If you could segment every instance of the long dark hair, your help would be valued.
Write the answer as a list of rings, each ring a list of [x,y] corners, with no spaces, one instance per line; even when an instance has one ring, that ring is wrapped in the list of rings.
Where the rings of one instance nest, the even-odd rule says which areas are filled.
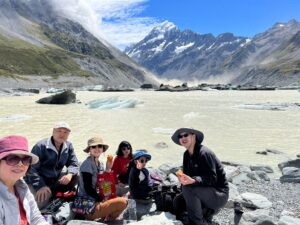
[[[123,148],[127,147],[128,149],[129,147],[130,151],[129,158],[132,158],[132,147],[130,143],[126,141],[122,141],[119,145],[117,152],[116,150],[116,155],[120,157],[123,157],[124,156],[123,152]]]

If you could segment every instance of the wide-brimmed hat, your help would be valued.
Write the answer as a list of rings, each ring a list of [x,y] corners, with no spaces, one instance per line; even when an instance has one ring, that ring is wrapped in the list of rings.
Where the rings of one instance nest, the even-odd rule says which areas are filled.
[[[32,161],[31,164],[36,164],[39,160],[38,156],[29,152],[28,143],[27,139],[25,137],[16,135],[12,135],[1,138],[0,139],[0,159],[2,159],[7,156],[12,154],[19,155],[25,155],[30,156],[32,157]]]
[[[151,160],[151,155],[149,153],[148,154],[146,150],[142,149],[140,150],[138,150],[134,153],[133,158],[135,160],[137,160],[142,157],[145,157],[148,161]]]
[[[103,139],[99,136],[95,136],[88,140],[87,145],[88,145],[83,151],[87,153],[90,151],[90,147],[93,146],[99,145],[103,145],[103,152],[104,152],[110,147],[106,144],[104,144]]]
[[[62,122],[57,122],[59,123],[55,124],[53,128],[56,129],[60,128],[64,128],[68,130],[70,132],[71,132],[71,128],[70,128],[69,124],[63,121],[60,121]]]
[[[203,143],[202,142],[204,138],[204,134],[200,131],[190,128],[180,128],[176,130],[174,134],[173,134],[171,138],[172,138],[173,142],[179,145],[180,145],[179,138],[179,134],[183,133],[187,133],[191,134],[191,133],[196,135],[196,139],[197,139],[199,143]]]

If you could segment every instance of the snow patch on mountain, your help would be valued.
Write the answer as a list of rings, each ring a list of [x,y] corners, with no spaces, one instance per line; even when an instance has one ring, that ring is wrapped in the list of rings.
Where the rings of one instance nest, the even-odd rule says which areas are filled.
[[[191,47],[196,43],[192,42],[190,43],[189,43],[186,45],[180,46],[176,46],[175,53],[178,54],[182,53],[182,52]]]

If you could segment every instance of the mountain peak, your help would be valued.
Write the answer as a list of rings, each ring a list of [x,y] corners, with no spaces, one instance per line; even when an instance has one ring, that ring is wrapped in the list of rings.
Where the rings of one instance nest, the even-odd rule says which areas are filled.
[[[167,21],[162,22],[160,25],[156,26],[158,27],[153,28],[153,32],[154,31],[162,33],[165,33],[171,30],[176,29],[177,29],[177,28],[174,23]]]

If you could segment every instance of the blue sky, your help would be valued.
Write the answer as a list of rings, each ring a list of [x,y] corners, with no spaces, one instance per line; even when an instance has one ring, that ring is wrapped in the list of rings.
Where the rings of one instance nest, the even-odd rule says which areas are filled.
[[[150,32],[152,28],[167,20],[174,23],[180,30],[189,29],[200,34],[211,33],[215,36],[225,32],[230,32],[237,36],[243,36],[252,37],[256,34],[264,31],[272,26],[277,22],[287,22],[291,19],[295,19],[300,22],[300,0],[51,0],[58,6],[57,8],[68,16],[79,22],[95,35],[104,39],[121,49],[132,43],[136,43],[142,39]]]
[[[294,18],[300,21],[300,1],[298,0],[244,0],[171,0],[151,0],[144,4],[148,5],[145,10],[140,16],[145,17],[153,17],[162,20],[167,20],[176,24],[181,29],[187,29],[187,28],[199,33],[212,33],[215,35],[226,32],[231,32],[237,35],[248,36],[252,36],[269,28],[276,22],[286,22],[291,19]]]

